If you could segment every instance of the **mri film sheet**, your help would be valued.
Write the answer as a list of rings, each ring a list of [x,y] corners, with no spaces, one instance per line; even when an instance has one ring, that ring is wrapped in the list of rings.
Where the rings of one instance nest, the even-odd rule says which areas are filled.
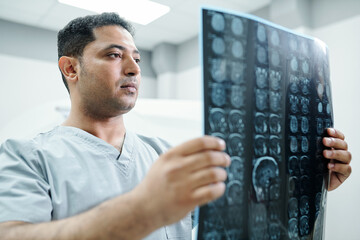
[[[202,8],[201,50],[204,98],[204,133],[224,139],[227,144],[226,152],[230,155],[232,162],[226,170],[228,174],[225,194],[219,199],[199,208],[197,213],[198,221],[197,240],[225,240],[248,239],[266,240],[293,239],[323,239],[328,173],[325,160],[322,155],[323,148],[322,141],[326,128],[333,126],[333,118],[329,76],[329,68],[327,48],[322,42],[313,38],[297,34],[282,27],[249,15],[245,15],[208,8]]]

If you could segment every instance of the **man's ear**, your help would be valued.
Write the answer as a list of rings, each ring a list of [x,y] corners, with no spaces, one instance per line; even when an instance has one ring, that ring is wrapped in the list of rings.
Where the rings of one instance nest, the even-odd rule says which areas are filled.
[[[58,64],[60,69],[62,73],[65,77],[69,84],[71,82],[76,82],[78,79],[78,71],[77,73],[78,65],[78,59],[73,57],[65,56],[63,56],[59,59]]]

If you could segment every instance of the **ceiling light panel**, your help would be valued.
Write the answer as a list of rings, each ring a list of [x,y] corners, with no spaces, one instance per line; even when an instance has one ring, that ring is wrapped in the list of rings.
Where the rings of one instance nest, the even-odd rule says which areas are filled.
[[[148,0],[103,0],[99,1],[79,0],[58,0],[60,3],[70,5],[74,7],[85,9],[90,11],[99,13],[106,12],[117,12],[122,17],[128,20],[139,24],[146,25],[169,12],[171,10],[168,6],[161,4]]]

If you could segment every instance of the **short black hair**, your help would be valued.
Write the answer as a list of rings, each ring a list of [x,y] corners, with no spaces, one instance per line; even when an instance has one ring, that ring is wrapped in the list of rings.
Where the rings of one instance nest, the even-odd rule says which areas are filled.
[[[58,50],[58,60],[63,56],[81,57],[84,49],[86,45],[95,40],[93,30],[100,27],[112,25],[116,25],[121,27],[128,31],[134,37],[134,29],[132,25],[127,21],[122,18],[116,13],[101,13],[103,14],[89,15],[84,17],[80,17],[75,19],[70,22],[62,29],[58,33],[58,40],[57,44]],[[63,81],[68,91],[69,91],[68,85],[65,77],[61,72]]]

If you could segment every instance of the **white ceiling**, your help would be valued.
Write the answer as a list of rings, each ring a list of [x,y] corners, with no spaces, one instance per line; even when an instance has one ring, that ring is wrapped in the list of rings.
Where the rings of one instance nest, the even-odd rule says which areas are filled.
[[[151,50],[157,44],[163,42],[177,44],[187,40],[197,35],[198,31],[199,13],[199,7],[203,5],[214,6],[244,12],[250,12],[269,4],[271,0],[152,0],[154,1],[169,6],[171,9],[169,13],[145,26],[134,24],[136,31],[136,43],[139,48]],[[77,17],[94,13],[81,9],[58,3],[58,0],[0,0],[0,18],[10,21],[57,31],[67,24],[71,20]]]

